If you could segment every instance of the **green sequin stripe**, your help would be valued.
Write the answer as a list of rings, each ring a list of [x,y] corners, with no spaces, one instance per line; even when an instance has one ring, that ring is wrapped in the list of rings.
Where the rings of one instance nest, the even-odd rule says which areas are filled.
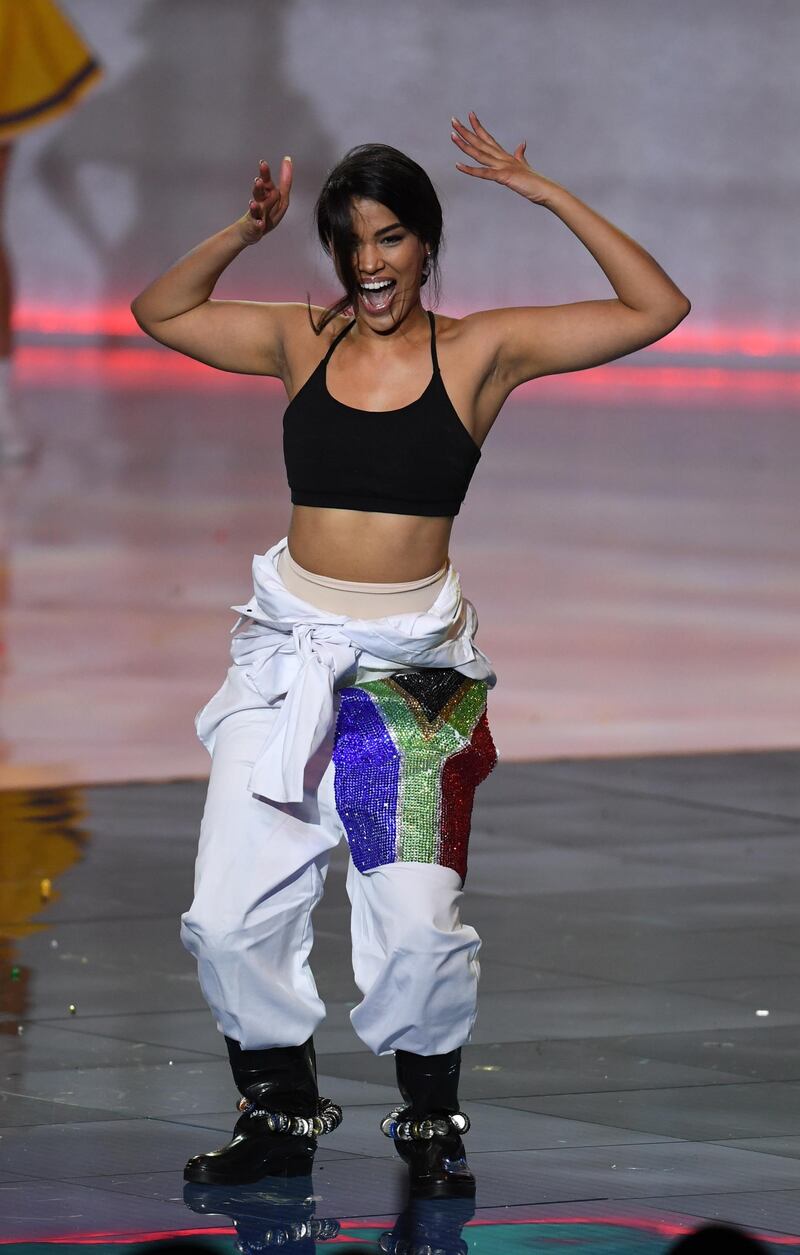
[[[462,699],[448,716],[448,721],[461,734],[465,742],[469,740],[480,717],[486,708],[487,700],[487,686],[485,681],[474,681]]]
[[[402,757],[398,796],[396,860],[435,863],[441,827],[441,780],[443,767],[447,759],[464,748],[486,706],[487,688],[485,681],[473,681],[446,720],[428,740],[424,738],[411,704],[419,709],[418,704],[389,680],[366,681],[358,686],[369,692],[378,706],[387,730]]]

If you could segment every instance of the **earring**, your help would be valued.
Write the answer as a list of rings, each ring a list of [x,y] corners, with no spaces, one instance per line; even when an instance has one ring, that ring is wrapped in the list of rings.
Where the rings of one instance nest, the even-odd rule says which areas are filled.
[[[421,274],[421,278],[423,282],[428,279],[430,273],[431,257],[431,253],[427,252],[425,256],[425,263]]]

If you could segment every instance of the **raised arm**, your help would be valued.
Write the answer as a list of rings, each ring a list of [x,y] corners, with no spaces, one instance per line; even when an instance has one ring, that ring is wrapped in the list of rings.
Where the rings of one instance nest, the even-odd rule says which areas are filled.
[[[510,155],[483,127],[474,113],[469,114],[471,129],[453,118],[452,141],[479,166],[457,163],[457,168],[468,175],[501,183],[533,203],[547,207],[567,225],[594,256],[616,293],[616,298],[549,306],[534,306],[483,311],[469,317],[478,327],[488,351],[494,353],[494,374],[508,392],[527,380],[545,375],[575,371],[609,362],[655,342],[677,326],[691,309],[690,302],[648,252],[635,241],[563,187],[534,171],[525,159],[525,142]]]
[[[305,314],[305,305],[210,299],[219,276],[243,249],[259,241],[277,226],[287,209],[292,178],[291,159],[284,158],[278,185],[272,181],[268,164],[262,160],[247,212],[235,222],[199,244],[146,287],[131,303],[131,310],[140,327],[154,339],[186,355],[223,370],[244,373],[282,376],[284,372],[284,344],[288,329]]]

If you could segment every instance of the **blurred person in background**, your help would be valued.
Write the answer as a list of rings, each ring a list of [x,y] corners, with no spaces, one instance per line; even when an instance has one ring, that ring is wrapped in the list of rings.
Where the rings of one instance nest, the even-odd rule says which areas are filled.
[[[5,223],[8,176],[14,143],[22,134],[55,118],[75,106],[84,94],[99,82],[103,72],[99,62],[54,0],[0,0],[0,462],[24,461],[33,454],[33,442],[21,426],[14,399],[12,380],[13,344],[12,338],[13,274]]]

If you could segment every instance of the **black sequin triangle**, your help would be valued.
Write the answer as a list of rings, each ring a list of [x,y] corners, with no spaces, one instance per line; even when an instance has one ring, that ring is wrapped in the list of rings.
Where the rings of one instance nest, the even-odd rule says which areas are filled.
[[[391,678],[396,685],[418,702],[429,721],[439,716],[467,679],[463,674],[453,668],[431,669],[432,670],[394,674]]]

